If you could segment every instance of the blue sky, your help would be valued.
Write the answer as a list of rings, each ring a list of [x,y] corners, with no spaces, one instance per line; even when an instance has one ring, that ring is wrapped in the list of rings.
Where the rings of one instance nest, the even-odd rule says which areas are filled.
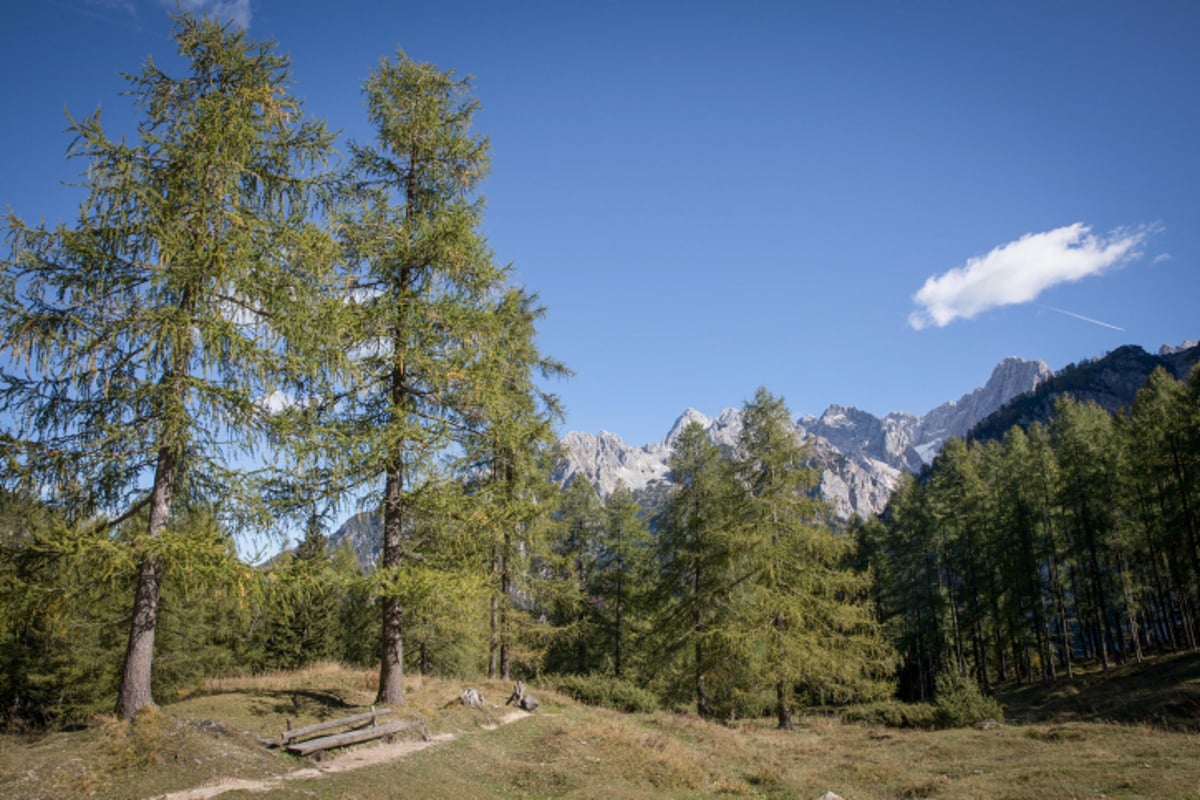
[[[793,412],[818,414],[830,403],[920,413],[980,385],[1005,355],[1044,359],[1055,369],[1131,342],[1151,350],[1200,335],[1200,2],[1140,2],[504,2],[409,3],[398,0],[190,0],[182,5],[232,16],[292,56],[296,95],[347,138],[370,139],[359,86],[377,60],[403,47],[412,57],[475,76],[479,130],[492,138],[485,232],[496,255],[548,308],[539,343],[578,374],[553,386],[567,406],[565,429],[614,431],[633,444],[660,439],[688,405],[713,415],[750,397],[760,384],[786,397]],[[71,219],[81,195],[64,185],[85,166],[67,161],[64,109],[83,117],[100,105],[109,133],[132,131],[134,120],[119,72],[137,72],[147,55],[174,69],[168,4],[159,0],[27,0],[0,8],[0,203],[30,221]]]

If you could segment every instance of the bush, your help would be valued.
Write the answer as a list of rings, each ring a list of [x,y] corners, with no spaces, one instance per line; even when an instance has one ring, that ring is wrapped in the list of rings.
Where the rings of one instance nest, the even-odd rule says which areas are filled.
[[[599,675],[567,675],[558,678],[555,689],[584,704],[602,706],[626,712],[648,713],[657,710],[659,706],[659,699],[654,693],[620,679]]]
[[[935,721],[938,728],[968,727],[990,719],[998,722],[1003,720],[1003,709],[995,699],[984,696],[973,679],[954,670],[938,674],[935,684]]]
[[[841,719],[847,722],[872,724],[895,728],[932,729],[936,724],[936,706],[928,703],[910,703],[894,700],[860,704],[846,707],[839,712]]]

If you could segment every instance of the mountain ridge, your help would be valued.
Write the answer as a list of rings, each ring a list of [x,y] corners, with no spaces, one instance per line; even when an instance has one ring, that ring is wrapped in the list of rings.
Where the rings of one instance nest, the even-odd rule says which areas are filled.
[[[933,460],[943,443],[952,436],[992,439],[1014,425],[1046,420],[1056,397],[1071,393],[1078,401],[1095,400],[1111,412],[1127,406],[1155,366],[1162,366],[1181,379],[1200,362],[1200,341],[1189,341],[1177,346],[1163,346],[1155,356],[1134,345],[1122,346],[1098,358],[1086,359],[1054,373],[1042,362],[1009,356],[997,363],[984,385],[921,414],[897,411],[880,418],[852,406],[832,404],[819,416],[805,415],[795,420],[797,433],[809,445],[809,463],[820,472],[818,495],[829,504],[835,520],[843,522],[855,515],[866,516],[883,511],[904,472],[917,472]],[[570,430],[559,439],[565,455],[554,477],[563,484],[579,475],[590,481],[606,496],[621,482],[631,489],[647,514],[659,508],[670,486],[668,464],[673,445],[688,423],[699,422],[722,449],[732,451],[741,430],[741,411],[725,408],[715,418],[689,406],[672,423],[662,441],[633,446],[608,430],[593,434]],[[349,541],[362,565],[372,564],[378,548],[378,516],[365,512],[352,516],[330,538],[335,546]]]
[[[895,411],[880,418],[851,406],[832,404],[819,417],[803,416],[795,421],[797,433],[810,446],[810,465],[820,471],[818,493],[832,508],[834,517],[844,521],[854,515],[864,516],[882,512],[903,471],[914,472],[930,462],[947,438],[965,435],[971,428],[1014,397],[1031,390],[1052,374],[1045,362],[1009,357],[996,364],[986,384],[920,415]],[[715,418],[689,407],[677,418],[661,442],[631,446],[609,431],[592,434],[571,430],[561,438],[566,457],[555,478],[564,484],[579,475],[590,481],[606,497],[621,482],[635,493],[659,494],[669,480],[668,462],[675,441],[688,423],[697,422],[708,431],[711,439],[728,452],[734,448],[741,429],[741,410],[725,408]]]
[[[1179,380],[1184,380],[1200,361],[1200,340],[1189,340],[1178,346],[1163,345],[1155,355],[1136,345],[1126,345],[1115,349],[1098,358],[1088,359],[1068,365],[1030,392],[1020,396],[977,423],[965,436],[974,439],[989,440],[999,438],[1015,424],[1024,428],[1035,422],[1045,423],[1050,419],[1056,399],[1063,395],[1069,395],[1078,402],[1095,402],[1110,413],[1116,413],[1130,407],[1138,390],[1144,385],[1154,369],[1161,367]]]

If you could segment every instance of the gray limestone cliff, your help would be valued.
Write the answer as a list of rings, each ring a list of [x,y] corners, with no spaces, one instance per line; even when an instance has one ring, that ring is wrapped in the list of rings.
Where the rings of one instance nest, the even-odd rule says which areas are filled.
[[[976,424],[1015,397],[1032,390],[1052,373],[1043,362],[1009,357],[998,364],[984,386],[920,415],[894,411],[882,419],[852,407],[832,405],[819,417],[805,416],[796,421],[797,435],[810,446],[810,464],[820,472],[819,493],[838,519],[875,514],[883,510],[904,471],[914,472],[931,461],[947,438],[966,435]],[[667,465],[674,443],[686,425],[695,421],[707,430],[713,441],[728,451],[733,449],[741,430],[741,411],[726,408],[715,419],[693,409],[685,410],[661,442],[632,447],[611,432],[592,434],[571,431],[562,438],[566,458],[556,478],[565,483],[577,475],[587,478],[606,497],[621,482],[636,493],[653,493],[670,482]]]

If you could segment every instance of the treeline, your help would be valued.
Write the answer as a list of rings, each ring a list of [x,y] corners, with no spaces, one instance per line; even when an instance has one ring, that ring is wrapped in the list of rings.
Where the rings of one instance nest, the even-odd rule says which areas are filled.
[[[724,718],[773,714],[780,727],[791,728],[793,710],[799,706],[880,698],[891,693],[892,652],[874,618],[867,574],[855,568],[850,540],[833,532],[821,503],[813,499],[816,473],[804,465],[804,454],[783,401],[762,389],[744,406],[744,426],[733,454],[723,453],[696,422],[688,426],[677,441],[669,464],[672,487],[651,536],[627,490],[618,488],[601,507],[591,486],[575,480],[565,490],[552,547],[558,591],[546,614],[554,632],[545,655],[546,670],[613,676],[646,688],[668,706],[691,705],[700,715]]]
[[[156,694],[166,702],[198,688],[204,677],[300,667],[323,659],[366,665],[378,662],[378,613],[372,613],[376,592],[369,576],[362,573],[349,550],[329,553],[324,537],[306,537],[299,547],[259,569],[245,564],[213,513],[191,512],[181,516],[161,544],[176,556],[166,575],[160,600],[155,655]],[[132,522],[112,532],[72,526],[44,506],[5,492],[0,493],[0,720],[8,728],[55,727],[88,723],[95,715],[112,713],[119,684],[129,621],[129,598],[137,584],[138,565],[129,545],[141,527]]]
[[[417,557],[399,575],[361,569],[347,543],[332,552],[316,518],[298,546],[256,569],[241,563],[215,514],[182,514],[161,545],[173,552],[162,594],[155,668],[160,698],[196,690],[206,675],[293,668],[328,659],[365,666],[378,665],[382,646],[380,604],[387,591],[402,599],[406,669],[424,674],[544,678],[581,696],[628,708],[687,707],[717,719],[771,714],[787,728],[797,707],[888,697],[895,655],[874,618],[868,573],[856,568],[852,541],[829,528],[825,510],[811,495],[815,481],[781,400],[762,390],[745,406],[745,425],[735,453],[723,453],[697,424],[683,432],[670,465],[674,485],[660,517],[648,521],[625,486],[602,501],[590,483],[576,479],[561,490],[543,482],[535,509],[519,527],[484,518],[501,508],[485,497],[491,478],[465,474],[433,491],[403,539]],[[110,531],[68,525],[45,507],[6,493],[0,521],[0,613],[0,698],[9,724],[70,724],[110,710],[119,681],[128,592],[137,584],[138,564],[128,544],[142,526],[134,519]]]
[[[1154,652],[1197,647],[1200,610],[1200,369],[1184,383],[1160,368],[1153,372],[1127,412],[1113,415],[1093,403],[1077,403],[1067,395],[1057,401],[1050,423],[1010,428],[1002,439],[985,442],[950,440],[925,474],[904,481],[881,518],[858,526],[864,560],[874,568],[879,613],[902,657],[900,692],[909,699],[930,698],[938,673],[956,670],[972,674],[985,691],[1004,680],[1036,681],[1071,675],[1077,661],[1086,659],[1104,668]]]

